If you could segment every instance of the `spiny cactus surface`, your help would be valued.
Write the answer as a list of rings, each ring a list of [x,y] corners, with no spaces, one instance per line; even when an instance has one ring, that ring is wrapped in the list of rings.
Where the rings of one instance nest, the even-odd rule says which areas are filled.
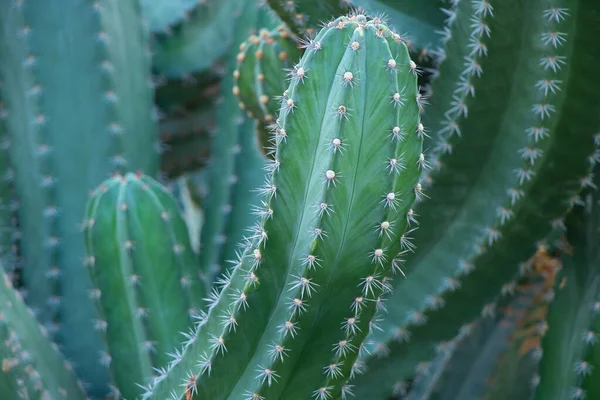
[[[221,281],[222,289],[214,298],[205,322],[198,326],[194,338],[189,341],[163,377],[159,377],[147,393],[150,398],[166,398],[173,389],[173,398],[179,398],[185,388],[176,388],[183,378],[192,376],[196,380],[187,388],[194,398],[246,398],[326,399],[349,395],[351,387],[345,385],[372,320],[381,305],[381,297],[389,288],[389,277],[396,266],[395,257],[402,249],[400,238],[409,223],[407,215],[416,196],[423,162],[415,70],[406,47],[380,20],[369,20],[363,15],[337,18],[320,32],[299,63],[284,99],[275,132],[277,147],[269,178],[261,191],[264,197],[261,219],[232,273]]]
[[[168,354],[179,344],[181,332],[186,332],[190,324],[189,316],[198,315],[205,294],[204,283],[200,281],[195,256],[190,246],[188,232],[175,199],[162,185],[146,176],[129,173],[123,176],[116,176],[104,182],[93,194],[88,204],[84,226],[88,265],[95,288],[93,293],[98,302],[104,331],[108,351],[107,360],[120,393],[126,398],[135,398],[142,390],[136,383],[144,383],[152,374],[152,367],[159,368],[166,366],[169,359]]]
[[[535,252],[535,241],[542,239],[555,226],[559,227],[567,209],[581,201],[577,194],[583,186],[589,185],[590,166],[598,159],[596,153],[600,96],[588,83],[595,79],[594,61],[600,53],[598,42],[593,39],[598,31],[598,4],[581,1],[565,11],[563,1],[516,1],[460,1],[454,9],[446,37],[446,56],[439,68],[439,76],[432,84],[431,104],[426,109],[427,124],[434,146],[428,163],[436,169],[424,180],[429,198],[415,209],[422,225],[410,235],[419,251],[407,258],[407,280],[395,280],[395,290],[388,303],[388,311],[372,336],[370,351],[387,357],[370,359],[366,374],[356,378],[357,394],[364,396],[391,391],[395,382],[409,378],[418,363],[433,358],[436,348],[459,333],[461,326],[479,314],[493,311],[498,295],[515,286],[511,280],[519,270],[519,264]],[[512,57],[517,48],[521,57]],[[562,32],[557,40],[553,32]]]

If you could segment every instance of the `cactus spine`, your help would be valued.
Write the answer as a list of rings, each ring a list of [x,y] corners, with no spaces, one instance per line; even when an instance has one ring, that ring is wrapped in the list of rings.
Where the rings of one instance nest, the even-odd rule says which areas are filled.
[[[380,20],[369,20],[363,15],[337,18],[320,32],[297,66],[291,84],[284,97],[275,134],[277,147],[268,180],[261,191],[265,198],[259,213],[262,217],[232,273],[223,280],[220,295],[215,295],[206,320],[197,327],[195,337],[189,341],[163,377],[158,377],[147,393],[149,398],[174,398],[181,398],[185,389],[177,387],[183,378],[191,376],[195,379],[188,388],[195,398],[273,398],[303,399],[313,396],[324,399],[348,395],[351,388],[344,384],[352,373],[354,361],[389,285],[388,279],[396,265],[396,256],[408,244],[400,239],[409,222],[407,215],[420,188],[418,184],[423,162],[416,75],[406,47]]]
[[[187,228],[181,217],[176,199],[163,187],[151,178],[130,173],[124,176],[116,176],[103,183],[93,194],[87,208],[84,229],[89,268],[96,288],[95,293],[104,320],[97,322],[103,325],[111,368],[116,384],[124,398],[134,398],[142,389],[135,383],[144,383],[152,374],[152,367],[159,368],[166,366],[169,354],[179,343],[179,333],[187,331],[189,324],[188,314],[198,316],[205,293],[204,284],[200,281],[195,256],[190,246]]]

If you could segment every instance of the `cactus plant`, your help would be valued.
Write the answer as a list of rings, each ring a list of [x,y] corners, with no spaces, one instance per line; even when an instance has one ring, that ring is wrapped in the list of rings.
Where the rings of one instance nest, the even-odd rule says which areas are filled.
[[[93,320],[97,318],[93,302],[89,298],[90,282],[82,263],[84,259],[84,245],[80,227],[88,193],[113,171],[126,168],[143,170],[150,175],[156,174],[158,160],[156,126],[152,113],[149,42],[144,30],[137,2],[72,0],[60,3],[2,0],[0,6],[0,76],[2,82],[2,101],[6,109],[4,121],[10,142],[9,157],[14,173],[14,186],[19,205],[18,222],[21,233],[20,251],[24,265],[22,277],[27,295],[26,299],[49,331],[64,348],[65,356],[74,361],[75,367],[85,382],[92,385],[91,393],[101,397],[106,391],[107,374],[99,359],[102,346],[99,334],[94,331]]]
[[[103,183],[93,194],[88,204],[84,226],[88,265],[94,283],[102,320],[98,322],[106,333],[107,355],[113,376],[121,395],[127,398],[135,398],[141,390],[137,383],[143,383],[151,377],[153,368],[165,367],[168,361],[168,353],[179,344],[179,332],[185,332],[189,326],[189,316],[199,315],[205,292],[204,283],[200,281],[195,256],[190,245],[188,232],[174,197],[157,182],[146,176],[129,173],[123,176],[116,176]]]
[[[368,332],[394,266],[395,256],[403,246],[399,239],[409,223],[406,215],[415,199],[422,165],[422,137],[419,132],[416,76],[406,47],[382,22],[357,15],[338,18],[321,31],[315,40],[320,46],[309,49],[302,58],[283,103],[276,133],[279,139],[271,177],[262,190],[265,196],[263,216],[235,269],[224,281],[220,296],[215,298],[204,321],[165,374],[157,379],[148,392],[149,398],[181,397],[186,389],[199,398],[216,398],[248,396],[306,398],[314,394],[323,398],[338,397],[350,389],[344,384],[350,375],[357,351]],[[193,378],[188,388],[177,387],[186,376]],[[368,79],[373,85],[360,84]]]
[[[81,400],[86,399],[85,391],[75,375],[70,364],[66,362],[58,350],[56,345],[49,341],[47,331],[38,324],[35,317],[24,303],[18,292],[14,290],[8,277],[4,272],[0,262],[0,358],[2,362],[2,372],[0,376],[0,393],[5,398],[36,399],[66,399]]]

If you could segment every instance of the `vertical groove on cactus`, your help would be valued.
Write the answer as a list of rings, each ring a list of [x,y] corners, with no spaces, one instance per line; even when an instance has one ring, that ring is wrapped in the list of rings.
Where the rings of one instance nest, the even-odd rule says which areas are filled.
[[[600,108],[600,96],[585,83],[595,75],[589,68],[600,49],[588,33],[598,28],[595,6],[587,3],[565,15],[561,1],[528,3],[526,7],[519,2],[461,1],[450,15],[446,47],[447,55],[432,86],[431,106],[425,112],[434,132],[442,135],[431,163],[438,169],[430,174],[430,199],[420,204],[415,211],[421,216],[422,225],[415,235],[415,244],[421,251],[409,259],[408,280],[398,280],[380,331],[373,334],[369,348],[373,352],[382,349],[394,357],[367,363],[372,371],[356,380],[363,390],[388,392],[394,381],[410,376],[418,362],[432,357],[438,344],[455,336],[461,325],[479,313],[493,311],[496,294],[517,272],[519,263],[535,250],[535,240],[541,239],[551,228],[550,219],[557,226],[570,206],[580,201],[576,194],[589,181],[590,161],[595,162],[594,133],[598,124],[596,116]],[[390,385],[368,385],[374,376]],[[435,125],[436,121],[446,121],[446,125]],[[553,38],[558,31],[563,40]]]
[[[93,330],[97,315],[89,295],[91,285],[83,264],[84,245],[80,227],[88,192],[115,170],[143,169],[146,174],[155,175],[158,161],[156,128],[152,113],[152,94],[148,40],[142,27],[137,3],[108,0],[93,2],[72,0],[66,3],[4,0],[0,4],[0,72],[3,83],[1,97],[7,111],[5,121],[10,139],[10,160],[14,169],[14,184],[20,207],[18,214],[22,236],[20,248],[25,267],[22,275],[29,303],[63,347],[66,357],[73,360],[75,368],[85,382],[91,385],[89,395],[101,397],[106,393],[107,371],[98,361],[103,348],[100,335]]]

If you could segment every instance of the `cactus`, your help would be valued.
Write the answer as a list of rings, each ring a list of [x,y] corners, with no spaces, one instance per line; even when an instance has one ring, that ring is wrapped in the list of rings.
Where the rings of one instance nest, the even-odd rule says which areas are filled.
[[[84,226],[88,265],[96,289],[95,293],[103,320],[98,322],[106,333],[108,359],[116,385],[125,398],[134,398],[141,390],[137,383],[144,383],[152,374],[152,367],[159,368],[166,366],[169,354],[179,343],[179,333],[187,330],[189,325],[189,315],[199,315],[201,304],[205,294],[204,283],[200,281],[195,256],[190,246],[187,228],[182,218],[175,198],[154,180],[146,176],[129,173],[124,176],[116,176],[103,183],[93,194],[88,204]]]
[[[166,31],[174,24],[186,19],[189,18],[190,14],[194,7],[201,3],[197,0],[140,0],[140,4],[145,18],[151,31],[156,32]]]
[[[14,290],[8,277],[3,271],[3,266],[0,262],[0,340],[0,359],[2,363],[2,371],[0,375],[0,392],[3,398],[9,399],[48,399],[83,400],[87,398],[81,384],[77,379],[71,367],[59,352],[56,346],[48,340],[48,334],[37,322],[35,317],[23,302],[19,294]]]
[[[233,90],[238,95],[242,109],[246,110],[249,116],[255,118],[264,123],[272,124],[282,105],[276,100],[287,87],[286,72],[293,76],[295,72],[293,68],[296,62],[300,59],[301,53],[296,40],[284,25],[280,25],[269,32],[265,29],[260,31],[258,35],[254,35],[241,45],[241,51],[238,56],[238,64],[234,74],[236,85]]]
[[[554,289],[554,299],[550,305],[547,326],[547,332],[542,342],[543,355],[540,364],[539,385],[536,392],[535,400],[576,399],[594,399],[600,397],[600,385],[597,377],[600,360],[598,348],[595,344],[600,328],[600,252],[598,248],[600,220],[600,191],[590,191],[583,197],[583,201],[567,220],[566,247],[563,251],[562,268],[557,277]],[[599,175],[600,171],[596,167],[594,183],[600,185]]]
[[[10,142],[9,154],[14,173],[14,185],[19,204],[18,221],[22,236],[19,250],[24,264],[22,276],[27,295],[26,300],[50,332],[63,347],[65,356],[72,360],[83,381],[92,385],[89,394],[101,396],[106,392],[107,372],[98,360],[102,347],[100,335],[94,331],[93,320],[98,318],[89,295],[90,283],[83,265],[84,245],[80,227],[88,193],[113,171],[126,168],[143,170],[149,175],[155,175],[158,161],[156,127],[152,115],[152,97],[148,41],[143,31],[137,2],[109,0],[94,2],[71,0],[66,3],[2,0],[0,4],[0,76],[2,82],[2,101],[6,109],[5,124]]]
[[[0,102],[0,262],[2,262],[7,273],[12,275],[17,268],[18,262],[15,252],[15,240],[17,235],[15,224],[15,209],[14,188],[12,182],[13,171],[9,162],[9,156],[8,151],[10,147],[10,141],[4,122],[6,110]]]
[[[367,359],[367,373],[356,378],[357,396],[378,396],[391,392],[395,381],[409,378],[419,362],[431,359],[439,345],[455,336],[463,325],[481,313],[491,310],[502,289],[509,289],[520,262],[534,252],[536,240],[542,239],[554,225],[559,227],[566,209],[580,201],[577,195],[581,187],[589,184],[590,163],[596,160],[594,135],[597,130],[600,95],[586,83],[595,78],[589,61],[600,54],[600,48],[589,33],[598,31],[596,5],[581,2],[581,9],[562,10],[559,3],[506,1],[460,1],[452,12],[446,40],[446,56],[439,68],[439,76],[432,84],[432,95],[425,116],[429,132],[440,134],[428,163],[437,168],[425,180],[430,199],[419,204],[415,211],[421,217],[419,229],[411,234],[419,252],[407,258],[407,280],[395,280],[395,291],[388,301],[388,313],[378,326],[382,329],[373,333],[369,349],[375,354],[381,351],[392,356],[382,359]],[[508,56],[518,47],[527,56],[517,60]],[[562,32],[565,40],[551,38],[554,31]],[[518,87],[531,88],[525,91],[512,89]]]
[[[400,238],[408,223],[407,214],[415,198],[422,160],[422,137],[418,131],[419,116],[416,79],[406,46],[380,20],[369,20],[363,15],[336,18],[314,40],[320,44],[308,50],[301,60],[283,103],[276,133],[279,138],[270,177],[262,191],[265,195],[263,216],[236,267],[222,282],[223,288],[210,307],[207,317],[164,375],[157,378],[148,391],[149,398],[178,398],[187,390],[191,397],[220,399],[225,397],[306,398],[312,395],[325,399],[349,394],[346,385],[358,350],[367,334],[395,264],[395,256],[401,249]],[[192,376],[188,388],[179,388],[179,382]]]
[[[325,21],[329,21],[337,16],[347,14],[350,10],[349,4],[348,0],[325,0],[321,1],[311,0],[266,0],[269,5],[296,35],[301,36],[313,36],[317,30]]]

